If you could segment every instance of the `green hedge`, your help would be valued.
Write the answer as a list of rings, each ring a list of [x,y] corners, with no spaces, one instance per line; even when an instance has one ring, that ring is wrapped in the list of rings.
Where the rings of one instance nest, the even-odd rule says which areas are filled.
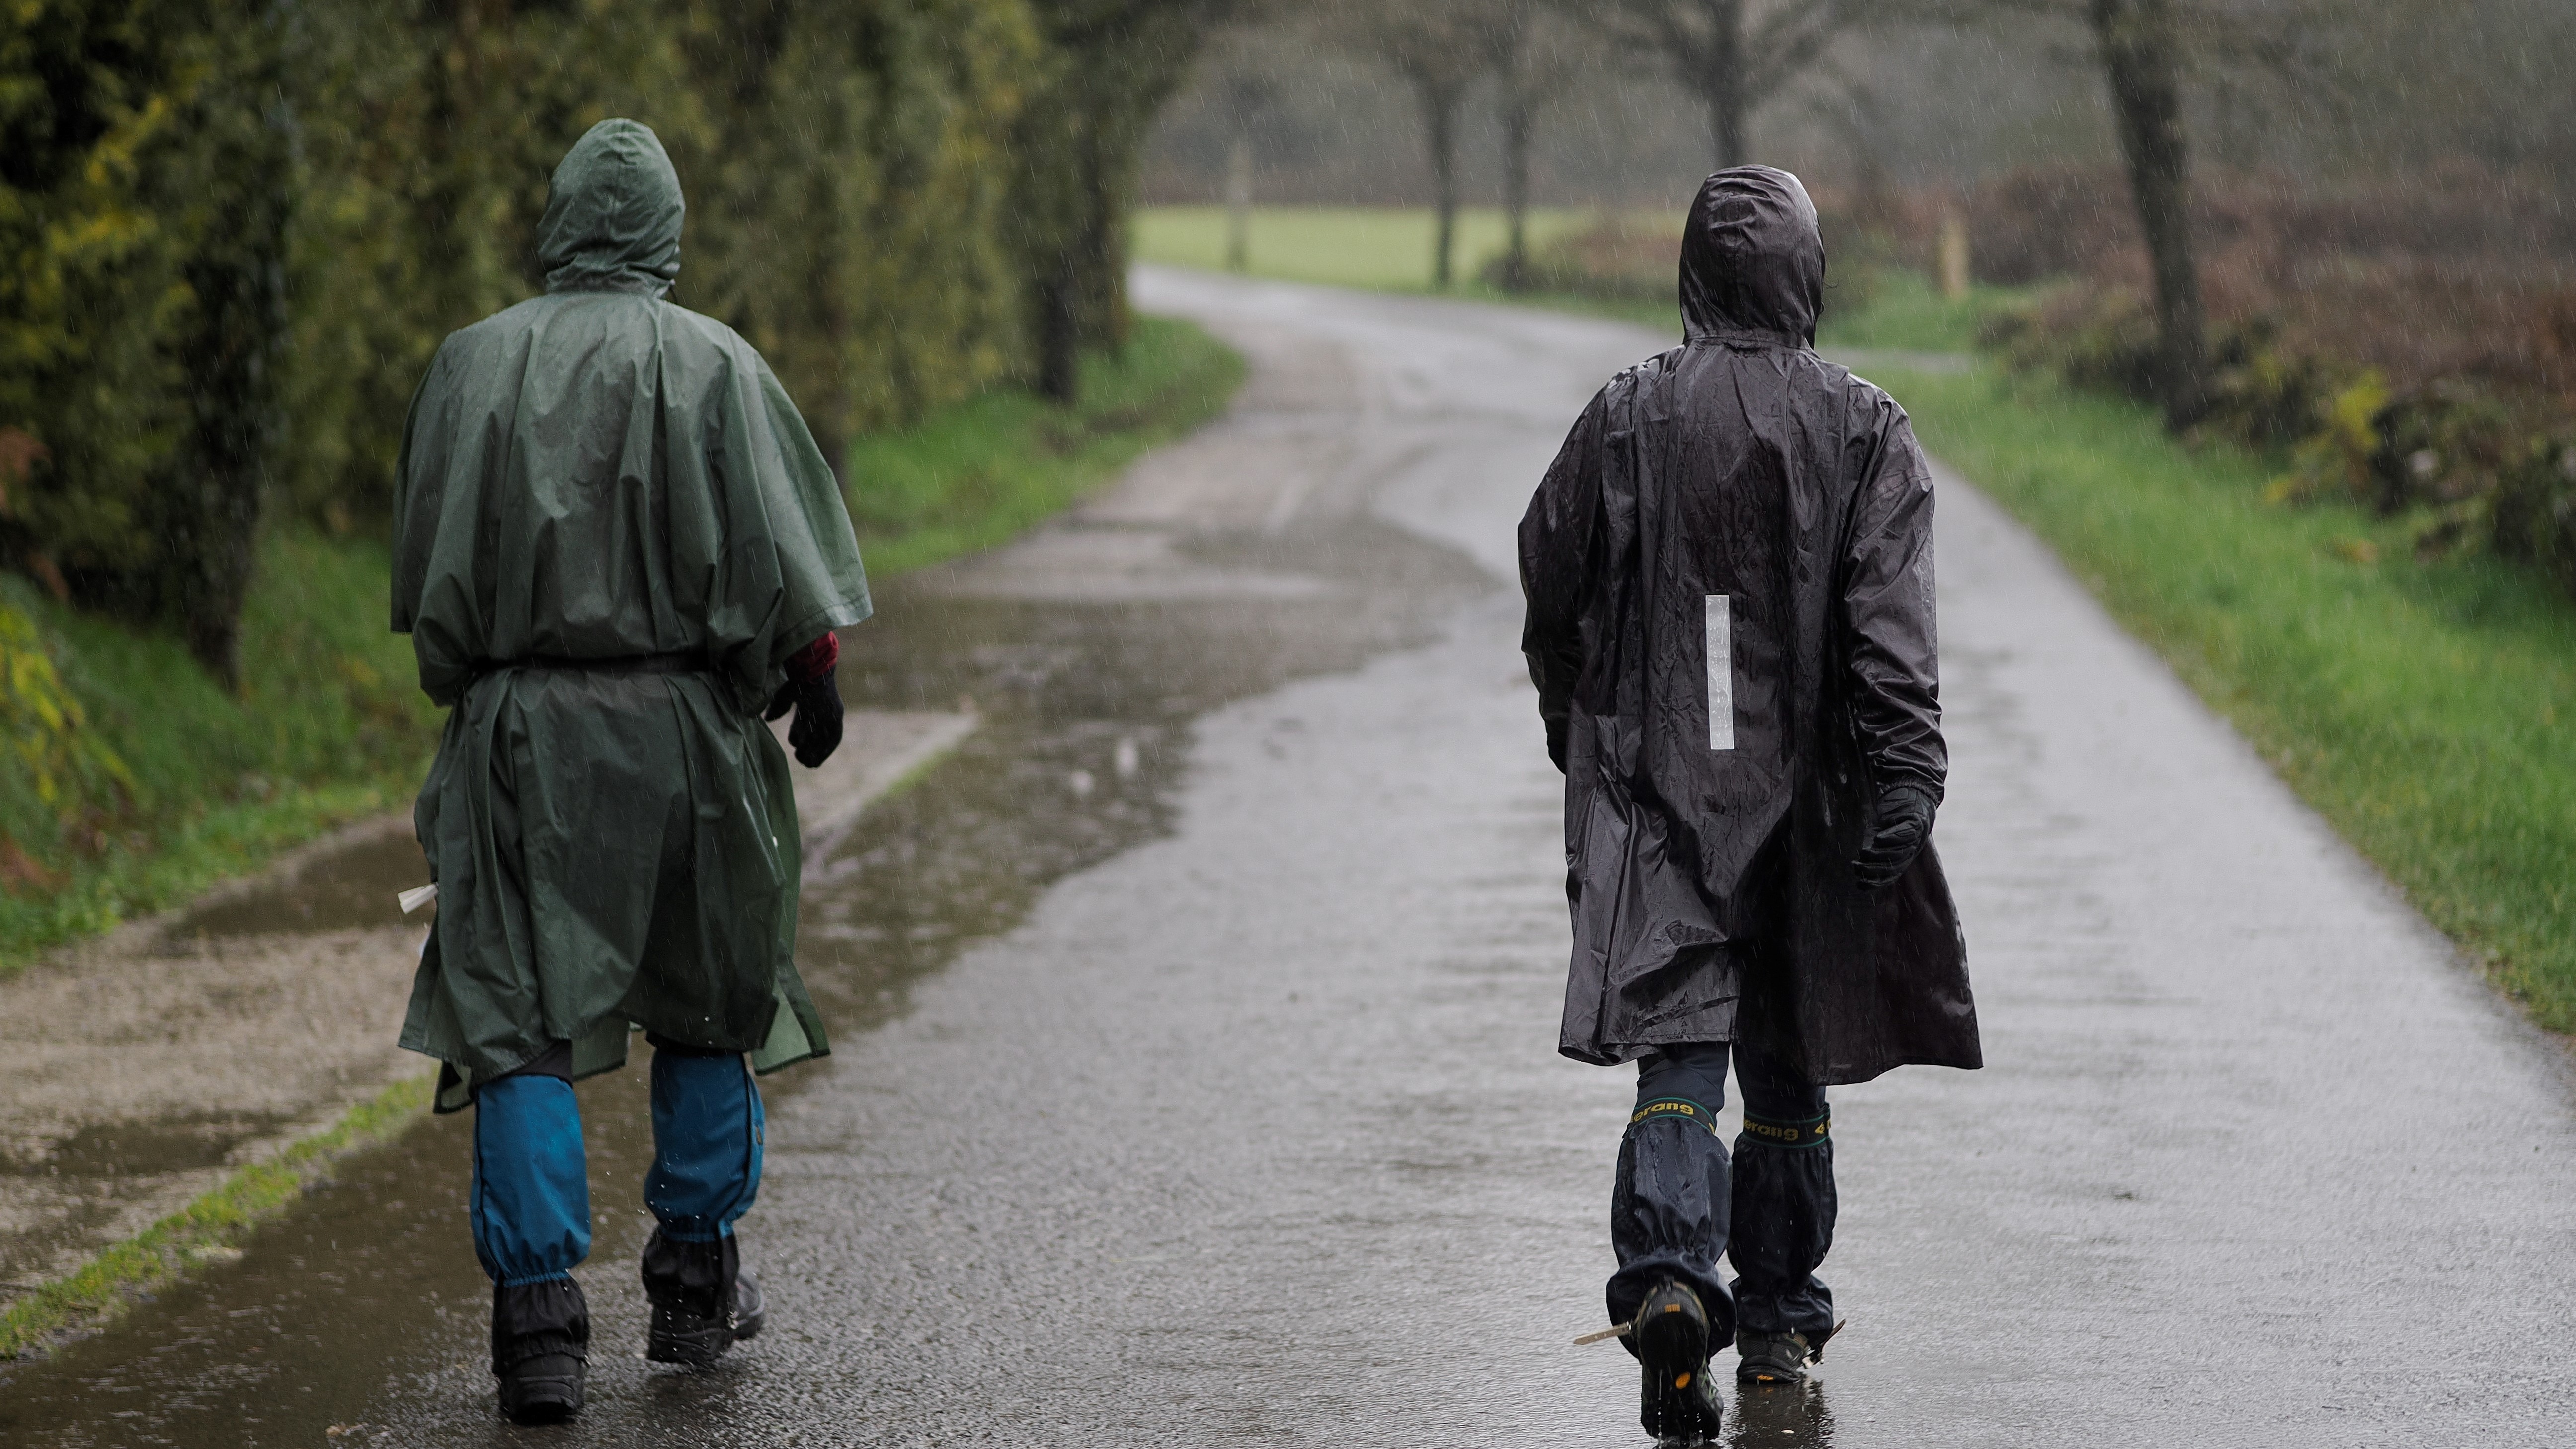
[[[412,753],[378,737],[420,713],[375,642],[332,641],[368,678],[287,679],[280,635],[383,626],[382,598],[329,566],[313,578],[254,580],[253,569],[345,560],[380,535],[408,399],[445,334],[540,290],[531,241],[554,163],[588,126],[613,114],[643,120],[669,147],[690,203],[677,301],[732,324],[766,354],[834,460],[861,438],[901,430],[1022,381],[1071,402],[1093,354],[1126,341],[1124,214],[1144,125],[1192,54],[1208,8],[1190,0],[231,0],[14,0],[0,8],[0,892],[6,939],[59,939],[202,879],[207,860],[248,859],[330,815],[371,807]],[[259,817],[242,841],[172,853],[180,818],[206,807]],[[264,793],[278,782],[334,782],[356,792],[298,815]],[[157,712],[229,721],[213,731],[130,734],[121,722]],[[855,476],[853,509],[871,518],[918,503]],[[149,660],[148,669],[110,680],[107,660]]]
[[[1179,0],[866,0],[748,5],[682,0],[16,0],[0,17],[0,563],[77,603],[181,629],[194,654],[230,684],[238,619],[264,506],[337,534],[377,527],[411,389],[444,334],[538,290],[530,241],[553,163],[590,123],[619,114],[651,124],[668,145],[691,203],[677,300],[733,324],[767,355],[832,457],[861,432],[908,423],[1008,378],[1069,398],[1082,350],[1125,337],[1123,213],[1145,124],[1193,52],[1206,7]]]

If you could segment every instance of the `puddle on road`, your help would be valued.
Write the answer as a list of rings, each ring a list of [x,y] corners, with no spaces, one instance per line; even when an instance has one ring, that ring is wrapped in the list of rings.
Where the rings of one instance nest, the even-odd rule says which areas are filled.
[[[290,880],[265,884],[203,905],[170,923],[160,938],[177,950],[207,938],[384,928],[402,919],[390,904],[399,892],[427,883],[429,876],[425,859],[411,831],[398,828],[362,839],[310,862]],[[425,912],[411,919],[426,922]]]
[[[173,1118],[144,1123],[109,1123],[87,1126],[31,1160],[0,1156],[9,1171],[26,1174],[104,1180],[132,1176],[150,1176],[222,1166],[239,1143],[273,1134],[288,1125],[283,1117],[249,1114]]]
[[[910,988],[973,942],[1012,929],[1053,882],[1169,830],[1194,718],[1224,703],[1425,641],[1449,609],[1493,584],[1462,557],[1386,526],[1357,522],[1318,532],[1194,547],[1203,563],[1318,575],[1335,586],[1312,596],[1083,605],[937,596],[899,582],[880,591],[880,617],[852,633],[841,675],[852,702],[883,708],[950,708],[968,698],[984,722],[952,755],[911,787],[875,804],[807,892],[799,962],[842,1055],[866,1052],[868,1031],[906,1010]],[[567,1442],[563,1431],[521,1433],[498,1422],[484,1365],[489,1289],[472,1256],[463,1208],[470,1116],[440,1117],[385,1148],[356,1156],[247,1245],[247,1253],[139,1304],[117,1327],[36,1360],[0,1364],[0,1444],[201,1446],[442,1442]],[[705,1442],[693,1406],[712,1400],[637,1362],[643,1311],[632,1263],[650,1226],[638,1203],[651,1150],[641,1047],[627,1069],[581,1084],[597,1236],[583,1280],[594,1310],[594,1383],[643,1393],[670,1422],[671,1443]],[[226,902],[186,923],[189,934],[319,929],[385,920],[385,899],[419,877],[417,847],[402,836],[356,845],[345,862],[311,865],[292,886]],[[776,1112],[828,1072],[829,1063],[791,1070],[763,1083]],[[409,1405],[401,1425],[384,1422],[395,1401]],[[425,1401],[444,1427],[420,1422]]]

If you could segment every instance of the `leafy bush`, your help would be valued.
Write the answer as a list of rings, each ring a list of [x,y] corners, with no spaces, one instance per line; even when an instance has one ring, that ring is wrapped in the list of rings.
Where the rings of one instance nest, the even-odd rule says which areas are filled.
[[[1679,230],[1668,221],[1613,214],[1544,240],[1530,248],[1526,266],[1518,279],[1509,275],[1509,256],[1499,252],[1484,263],[1479,280],[1502,291],[1549,293],[1614,301],[1670,302],[1678,292]]]
[[[2546,567],[2576,589],[2567,557],[2563,439],[2576,431],[2576,293],[2563,280],[2576,248],[2576,222],[2532,184],[2466,167],[2337,190],[2295,190],[2271,178],[2218,177],[2202,188],[2196,221],[2213,321],[2213,409],[2204,427],[2264,449],[2287,449],[2290,467],[2271,489],[2279,500],[2342,497],[2415,520],[2419,549],[2487,546]],[[2145,299],[2144,264],[2110,172],[2061,170],[2006,176],[1979,190],[1974,208],[1975,258],[1981,275],[2008,282],[2058,276],[2045,299],[1996,318],[1985,338],[2019,368],[2046,370],[2082,387],[2153,399],[2155,327]]]

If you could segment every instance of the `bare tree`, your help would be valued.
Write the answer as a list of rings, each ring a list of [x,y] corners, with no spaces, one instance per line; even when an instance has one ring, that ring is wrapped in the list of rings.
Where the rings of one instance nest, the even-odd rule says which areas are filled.
[[[1714,158],[1719,169],[1740,165],[1750,160],[1749,121],[1754,111],[1777,96],[1822,55],[1841,32],[1868,17],[1872,9],[1860,0],[1614,0],[1602,13],[1629,49],[1664,60],[1677,84],[1706,108]]]
[[[1486,62],[1498,81],[1498,106],[1503,142],[1504,195],[1508,240],[1500,278],[1505,289],[1519,291],[1528,285],[1527,216],[1530,186],[1530,158],[1539,121],[1590,60],[1589,31],[1568,14],[1568,0],[1493,0],[1481,17]]]
[[[1487,37],[1497,0],[1346,0],[1325,9],[1320,17],[1334,43],[1393,69],[1412,89],[1424,122],[1426,148],[1435,186],[1436,221],[1432,274],[1434,288],[1446,290],[1454,280],[1455,229],[1459,198],[1457,154],[1460,111],[1467,94],[1491,62]]]
[[[2205,313],[2190,230],[2189,158],[2181,108],[2181,54],[2169,0],[2085,0],[2128,170],[2133,202],[2150,257],[2158,333],[2158,391],[2168,427],[2178,431],[2198,421],[2207,411],[2209,393]]]
[[[1894,0],[1883,17],[1964,22],[2052,18],[2082,27],[2101,69],[2130,183],[2132,202],[2150,262],[2158,336],[2157,378],[2160,404],[2169,428],[2180,432],[2205,416],[2210,403],[2207,322],[2190,226],[2191,172],[2182,101],[2183,78],[2194,65],[2253,67],[2296,89],[2310,80],[2309,42],[2322,26],[2336,23],[2340,0]]]
[[[1079,396],[1079,355],[1085,346],[1122,344],[1127,331],[1125,218],[1131,207],[1143,139],[1159,106],[1180,83],[1206,34],[1235,8],[1225,0],[1036,0],[1031,9],[1050,46],[1018,122],[1018,229],[1030,270],[1034,382],[1041,395],[1067,403]]]

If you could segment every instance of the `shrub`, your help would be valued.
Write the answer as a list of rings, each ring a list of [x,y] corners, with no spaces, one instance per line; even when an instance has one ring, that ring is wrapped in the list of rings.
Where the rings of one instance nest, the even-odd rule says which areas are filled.
[[[1679,232],[1670,222],[1614,214],[1541,241],[1530,249],[1524,274],[1516,280],[1505,275],[1509,257],[1499,254],[1485,262],[1480,279],[1497,289],[1581,296],[1614,301],[1670,302],[1678,293]]]
[[[2576,292],[2562,280],[2576,249],[2576,220],[2535,184],[2465,166],[2342,188],[2298,189],[2265,177],[2216,177],[2201,187],[2194,218],[2212,316],[2213,407],[2204,427],[2290,456],[2272,491],[2281,500],[2346,496],[2386,514],[2420,513],[2419,547],[2442,549],[2486,544],[2549,569],[2570,585],[2564,438],[2576,432]],[[2078,385],[2152,400],[2155,326],[2145,301],[2145,267],[2115,172],[2060,169],[2019,173],[1982,186],[1971,203],[1973,254],[1979,274],[1994,282],[2060,278],[2042,302],[1995,318],[1983,339],[2018,367],[2049,370]]]

